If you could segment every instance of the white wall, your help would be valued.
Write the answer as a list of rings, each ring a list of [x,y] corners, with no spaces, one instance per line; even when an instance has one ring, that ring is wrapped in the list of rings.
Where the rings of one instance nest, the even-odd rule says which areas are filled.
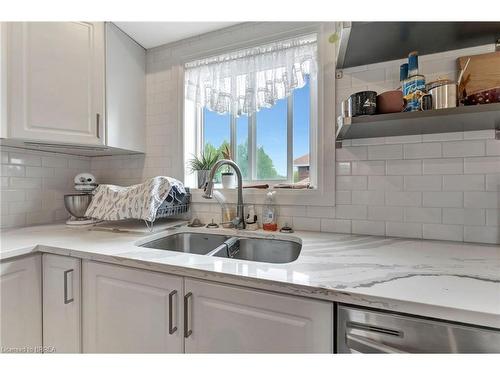
[[[63,195],[74,192],[74,184],[73,179],[78,173],[90,171],[90,158],[53,153],[26,150],[2,146],[1,151],[1,197],[0,204],[1,217],[0,228],[6,228],[46,223],[67,219],[69,215],[64,207]]]
[[[305,192],[278,192],[278,201],[287,202],[279,207],[280,223],[288,222],[297,229],[336,232],[492,243],[500,243],[499,219],[500,215],[500,141],[494,140],[494,131],[475,132],[380,138],[346,141],[343,148],[336,150],[336,181],[326,168],[324,184],[336,185],[336,207],[330,206],[329,200],[306,204]],[[233,44],[244,35],[250,40],[257,33],[267,32],[251,23],[171,45],[149,50],[147,56],[147,150],[143,170],[110,179],[124,165],[121,159],[92,158],[92,172],[116,183],[127,182],[160,174],[166,174],[182,179],[184,165],[180,158],[182,143],[182,97],[177,94],[182,83],[179,59],[197,49],[213,48],[215,54],[217,50],[215,44]],[[370,89],[380,92],[398,87],[400,60],[343,70],[343,78],[336,82],[336,104],[353,92]],[[492,51],[493,45],[420,57],[421,70],[430,80],[443,76],[456,78],[456,58],[463,55]],[[193,204],[193,213],[204,221],[220,220],[220,207],[209,201],[199,201]],[[245,195],[246,201],[263,202],[263,198],[247,191]],[[334,138],[330,135],[322,137],[324,143],[330,145]],[[331,151],[325,155],[333,162],[335,159]],[[334,123],[325,125],[332,132]],[[257,204],[256,208],[259,213],[263,207]]]
[[[367,139],[344,142],[344,147],[336,151],[336,162],[331,148],[325,154],[325,160],[336,163],[336,182],[330,166],[325,165],[324,183],[336,186],[336,207],[331,206],[329,199],[306,205],[305,192],[279,192],[280,212],[280,222],[292,224],[296,229],[478,242],[500,243],[500,141],[494,140],[494,131],[475,132]],[[193,51],[209,50],[216,54],[220,48],[238,44],[244,39],[249,43],[270,33],[286,32],[286,23],[272,24],[257,24],[249,23],[226,29],[170,45],[149,50],[147,54],[147,99],[146,156],[120,156],[91,158],[91,170],[101,182],[128,185],[156,175],[168,175],[182,179],[184,168],[182,157],[182,97],[178,94],[183,84],[179,60],[191,56],[197,58]],[[367,89],[381,91],[397,87],[400,60],[343,70],[344,77],[336,82],[336,104],[351,93]],[[493,45],[472,49],[449,52],[421,57],[421,69],[429,80],[440,76],[456,77],[455,61],[457,56],[492,51]],[[10,225],[31,224],[37,217],[49,219],[63,215],[62,196],[57,198],[59,208],[47,210],[35,203],[36,210],[18,208],[24,212],[19,214],[9,213],[9,208],[2,208],[2,222],[6,219]],[[220,210],[217,204],[205,201],[193,204],[193,213],[204,221],[220,220]],[[64,156],[60,167],[69,175],[66,182],[71,188],[72,175],[86,168],[71,169],[75,162],[71,157]],[[334,122],[325,125],[327,133],[321,139],[329,148],[333,142],[332,134]],[[246,190],[245,199],[260,203],[264,199]],[[34,177],[37,181],[35,191],[42,193],[44,177]],[[22,178],[28,178],[28,165],[22,165]],[[2,184],[9,184],[11,176],[2,173]],[[23,201],[32,195],[25,192],[17,197]],[[2,154],[2,163],[10,164],[6,158],[8,153]],[[6,198],[8,206],[16,207],[11,198]],[[64,173],[52,166],[55,176]],[[6,190],[17,190],[12,186],[6,185]],[[32,216],[31,212],[47,212]],[[306,23],[295,26],[310,27]],[[43,167],[43,159],[36,166]]]

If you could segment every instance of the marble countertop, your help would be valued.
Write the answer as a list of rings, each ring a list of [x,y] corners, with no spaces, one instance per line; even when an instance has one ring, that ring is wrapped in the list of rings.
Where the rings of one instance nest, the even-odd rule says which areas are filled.
[[[311,232],[298,232],[289,235],[219,229],[210,232],[242,236],[286,238],[303,243],[301,254],[295,262],[284,264],[271,264],[190,254],[145,248],[138,245],[173,232],[194,230],[186,227],[164,231],[154,235],[137,233],[90,230],[86,228],[72,228],[62,224],[54,224],[1,231],[1,243],[0,260],[5,261],[28,253],[44,252],[142,268],[151,270],[308,297],[468,323],[485,326],[500,328],[500,246],[424,240],[411,240],[380,237]]]

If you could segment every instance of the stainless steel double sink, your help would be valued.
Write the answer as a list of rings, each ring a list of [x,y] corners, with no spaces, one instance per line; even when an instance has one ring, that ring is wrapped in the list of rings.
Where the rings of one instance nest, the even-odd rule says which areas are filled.
[[[301,249],[301,244],[290,240],[259,238],[255,238],[232,236],[218,234],[181,232],[169,235],[140,245],[142,247],[181,252],[202,255],[269,263],[289,263],[295,261],[299,256]]]

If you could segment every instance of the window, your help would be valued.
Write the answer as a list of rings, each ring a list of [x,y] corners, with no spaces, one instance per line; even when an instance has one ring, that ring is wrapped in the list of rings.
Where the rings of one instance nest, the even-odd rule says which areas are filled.
[[[226,113],[222,115],[204,108],[198,126],[203,129],[203,142],[201,152],[207,148],[222,150],[225,145],[229,145],[233,158],[240,167],[244,180],[248,181],[281,182],[309,182],[310,160],[309,156],[310,148],[310,130],[311,86],[308,81],[305,86],[299,89],[295,89],[289,97],[278,100],[273,107],[262,109],[254,114],[237,116]],[[217,175],[215,181],[220,182]]]
[[[239,165],[245,182],[277,184],[275,183],[313,183],[314,160],[310,157],[311,145],[315,143],[311,112],[316,106],[316,35],[256,48],[186,64],[185,77],[186,98],[185,105],[185,137],[196,137],[196,141],[184,140],[195,147],[187,148],[200,156],[207,149],[215,150],[230,149],[232,159]],[[216,182],[220,182],[220,173],[216,178]]]

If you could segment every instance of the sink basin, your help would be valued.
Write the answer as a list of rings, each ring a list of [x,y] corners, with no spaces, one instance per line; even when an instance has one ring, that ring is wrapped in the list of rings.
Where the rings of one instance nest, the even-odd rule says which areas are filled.
[[[232,238],[228,243],[228,247],[222,247],[213,254],[213,256],[237,259],[270,263],[287,263],[295,261],[299,256],[301,249],[301,244],[292,241],[284,240],[249,238]]]
[[[287,263],[295,261],[298,257],[302,248],[301,244],[293,241],[261,238],[255,238],[237,237],[218,234],[206,233],[194,233],[184,232],[169,235],[146,243],[138,246],[150,248],[188,253],[201,255],[221,257],[268,263]]]
[[[196,254],[204,255],[212,251],[221,245],[231,237],[222,235],[199,233],[177,233],[140,245],[142,247],[182,252]]]

